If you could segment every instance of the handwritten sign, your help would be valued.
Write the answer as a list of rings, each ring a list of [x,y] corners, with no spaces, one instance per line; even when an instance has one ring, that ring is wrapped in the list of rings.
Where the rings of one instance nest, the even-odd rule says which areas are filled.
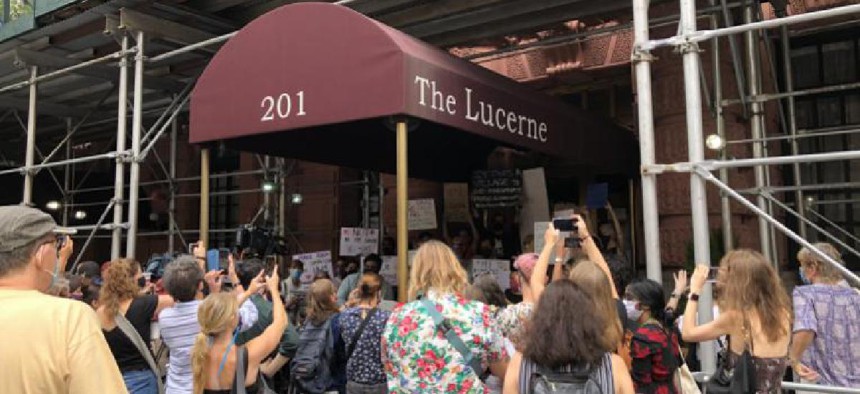
[[[342,256],[361,256],[373,253],[378,253],[379,241],[379,229],[355,228],[341,228],[340,247],[339,254]]]
[[[311,272],[315,275],[319,272],[327,272],[332,277],[334,277],[332,263],[332,258],[331,251],[321,251],[295,255],[291,256],[293,260],[298,260],[303,262],[305,272]]]
[[[521,204],[522,192],[522,173],[518,170],[485,170],[473,172],[471,184],[472,188],[472,192],[471,196],[474,206],[479,209],[513,207],[517,207]]]
[[[510,262],[506,260],[474,259],[473,258],[471,266],[472,276],[473,281],[480,276],[486,274],[490,274],[494,275],[500,286],[504,290],[510,288]]]
[[[436,212],[434,199],[417,199],[408,201],[408,230],[427,230],[437,228]]]
[[[386,283],[392,286],[398,286],[397,277],[397,256],[382,256],[383,263],[380,271],[380,275],[382,276]],[[409,251],[407,263],[409,268],[411,269],[412,264],[416,251]]]

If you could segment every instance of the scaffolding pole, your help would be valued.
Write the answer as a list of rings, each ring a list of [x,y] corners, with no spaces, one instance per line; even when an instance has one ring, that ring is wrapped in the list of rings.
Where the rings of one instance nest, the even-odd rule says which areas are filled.
[[[759,216],[765,217],[768,221],[787,236],[802,246],[808,249],[820,259],[832,265],[844,275],[846,279],[853,281],[856,285],[860,285],[860,278],[855,274],[820,250],[814,247],[811,243],[792,231],[786,226],[764,212],[737,192],[721,182],[717,179],[705,168],[697,165],[693,170],[706,180],[712,183],[724,192]]]
[[[836,92],[860,88],[860,82],[853,83],[849,83],[820,87],[781,93],[763,94],[754,95],[744,98],[747,100],[758,102],[763,102],[782,99],[790,97],[794,97],[825,93]],[[722,101],[722,104],[726,106],[741,103],[741,100],[737,99],[728,99]]]
[[[701,92],[699,73],[700,61],[698,44],[680,46],[682,56],[685,92],[688,145],[688,157],[691,162],[699,162],[704,160],[704,149]],[[694,174],[690,174],[690,189],[692,224],[694,247],[694,257],[696,264],[711,265],[710,256],[707,196],[705,180]],[[681,14],[681,29],[683,35],[694,34],[697,28],[695,0],[681,0],[680,10]],[[716,369],[716,355],[713,341],[700,343],[699,353],[702,372],[713,373]],[[705,287],[700,295],[701,300],[698,309],[699,323],[704,324],[713,320],[711,287]]]
[[[643,166],[643,171],[646,173],[660,174],[666,172],[689,172],[694,171],[694,165],[710,170],[714,170],[722,168],[731,168],[752,167],[760,165],[781,165],[797,163],[806,163],[836,161],[857,159],[860,158],[860,150],[845,151],[811,154],[807,154],[792,156],[776,156],[761,158],[725,160],[707,160],[696,163],[684,162],[668,164],[656,164],[648,166]]]
[[[808,212],[812,214],[820,220],[839,231],[844,235],[851,239],[856,245],[860,245],[860,238],[859,238],[850,232],[846,230],[832,221],[831,221],[824,216],[813,209],[809,208]]]
[[[62,195],[62,226],[68,226],[70,205],[71,201],[68,191],[71,186],[72,164],[65,165]],[[71,137],[74,132],[74,128],[72,126],[72,118],[66,118],[67,133],[62,143],[57,148],[59,149],[65,142],[65,152],[66,160],[70,160],[72,153],[72,148]]]
[[[22,203],[26,205],[32,205],[32,192],[35,174],[32,168],[35,160],[36,140],[36,114],[37,86],[38,69],[35,65],[30,67],[29,92],[28,115],[26,133],[25,163],[26,169],[24,175],[23,196]]]
[[[721,59],[720,50],[720,38],[715,38],[712,44],[712,63],[714,90],[713,111],[715,118],[717,133],[724,141],[726,140],[725,125],[725,120],[723,107],[719,105],[723,95],[721,70],[720,63]],[[734,249],[734,239],[732,223],[732,216],[730,200],[725,194],[721,193],[720,196],[723,245],[725,252]],[[729,175],[727,170],[723,169],[719,171],[720,180],[728,185],[729,182]],[[711,15],[711,27],[714,29],[719,28],[717,15]],[[727,159],[727,153],[725,149],[720,150],[720,159],[723,160]],[[710,0],[710,4],[714,5],[717,0]]]
[[[785,88],[786,93],[793,93],[793,77],[790,53],[789,31],[787,26],[782,26],[780,30],[781,38],[781,46],[783,67]],[[795,156],[800,154],[798,142],[796,137],[798,133],[797,129],[795,101],[794,96],[787,96],[788,127],[791,138],[790,142],[791,148],[791,154]],[[804,202],[803,192],[799,189],[795,191],[795,203],[798,208],[798,212],[801,218],[806,218],[806,208]],[[793,178],[796,186],[802,186],[802,177],[801,168],[799,163],[792,164]],[[799,233],[801,237],[807,238],[807,231],[805,223],[801,220],[798,224]]]
[[[120,258],[122,243],[122,228],[120,225],[123,221],[124,178],[124,161],[122,157],[117,157],[115,167],[114,199],[113,220],[114,227],[112,231],[111,244],[111,260],[116,260]],[[117,152],[122,152],[126,150],[127,110],[128,68],[128,55],[123,55],[119,61],[119,77],[117,103],[117,123],[116,146]],[[126,54],[129,44],[129,39],[127,34],[123,33],[121,39],[121,52]]]
[[[132,160],[130,164],[128,212],[128,225],[126,249],[126,257],[134,259],[136,255],[136,241],[138,229],[139,203],[139,190],[141,153],[142,118],[144,66],[144,35],[143,31],[136,31],[136,38],[135,71],[133,97],[132,130]]]
[[[860,257],[860,252],[859,252],[841,240],[813,222],[802,216],[796,211],[792,209],[775,198],[773,196],[766,193],[762,193],[766,198],[790,214],[798,218],[802,222],[809,225],[812,228],[846,250],[858,257]]]
[[[841,127],[839,128],[807,129],[795,130],[795,134],[792,135],[776,136],[767,137],[760,140],[752,139],[745,139],[726,141],[726,145],[733,144],[743,144],[755,142],[766,142],[789,141],[795,142],[800,139],[811,138],[816,138],[856,134],[860,132],[860,128],[847,128]],[[830,130],[828,131],[819,131],[817,130]]]
[[[747,30],[745,34],[748,81],[748,89],[752,97],[760,95],[760,76],[757,33],[753,30]],[[753,139],[760,140],[764,138],[763,123],[764,108],[761,102],[753,101],[751,105],[751,135]],[[775,263],[771,243],[770,228],[767,221],[763,217],[759,217],[758,222],[760,242],[760,248],[765,258],[772,263]],[[759,165],[754,167],[755,188],[761,189],[767,186],[765,172],[769,170],[765,166]],[[764,143],[754,143],[752,147],[752,156],[757,159],[765,157],[764,150]],[[748,24],[753,23],[753,1],[744,10],[744,21]],[[767,201],[760,193],[756,198],[758,207],[766,212],[771,212]]]
[[[651,63],[655,58],[646,50],[635,50],[631,59],[634,63],[640,149],[640,160],[643,168],[655,164],[654,128],[651,77]],[[659,221],[656,185],[656,176],[643,172],[641,179],[642,191],[642,204],[643,230],[647,277],[662,284],[662,274],[660,250]],[[634,0],[633,7],[635,43],[637,48],[649,41],[648,9],[649,0]]]
[[[169,186],[169,194],[168,211],[169,231],[168,250],[172,255],[176,249],[175,244],[176,226],[174,226],[176,219],[175,215],[176,211],[176,201],[175,196],[177,192],[177,186],[174,181],[176,176],[177,164],[178,123],[175,117],[171,120],[171,126],[169,152],[170,159],[169,166],[169,175],[170,179]]]

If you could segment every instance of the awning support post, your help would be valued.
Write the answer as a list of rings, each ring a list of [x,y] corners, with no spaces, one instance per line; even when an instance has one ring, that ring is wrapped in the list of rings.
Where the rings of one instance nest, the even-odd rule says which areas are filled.
[[[171,126],[169,152],[169,197],[168,216],[169,230],[168,251],[172,254],[176,251],[175,242],[176,228],[174,224],[176,221],[175,215],[176,207],[176,196],[178,185],[175,181],[176,175],[178,132],[178,123],[175,117],[171,120]]]
[[[205,148],[201,150],[200,179],[200,218],[199,241],[201,242],[204,248],[208,248],[209,242],[209,200],[210,189],[209,184],[210,162],[210,149]]]
[[[35,159],[36,141],[36,115],[37,85],[36,80],[38,73],[38,68],[35,66],[30,66],[29,102],[28,109],[25,161],[24,186],[22,203],[28,205],[32,205],[32,192],[35,172],[33,168]]]
[[[144,34],[141,30],[136,35],[135,71],[133,101],[132,130],[132,160],[130,166],[128,223],[129,227],[127,232],[126,257],[134,259],[136,250],[136,240],[138,229],[139,199],[140,162],[141,142],[143,94],[144,62]]]
[[[654,129],[651,84],[651,63],[654,59],[650,52],[636,49],[632,59],[635,65],[635,76],[641,163],[643,167],[655,164]],[[662,274],[660,254],[659,223],[656,183],[656,175],[643,172],[641,180],[642,186],[642,209],[644,244],[646,263],[647,277],[658,282],[662,283]],[[633,5],[636,48],[649,41],[648,9],[649,0],[635,0]]]
[[[690,162],[696,163],[704,160],[704,150],[701,93],[699,73],[700,61],[698,45],[691,43],[680,47],[682,53],[686,104],[686,115],[688,139],[688,155]],[[692,223],[694,246],[694,263],[710,266],[710,254],[706,181],[695,173],[691,173],[690,184]],[[697,28],[695,0],[681,0],[680,13],[682,34],[694,34]],[[700,343],[699,355],[702,372],[713,373],[716,369],[716,355],[713,341]],[[711,286],[706,286],[700,295],[698,318],[702,324],[713,321],[712,305],[713,305]]]
[[[408,205],[408,132],[406,119],[402,119],[397,122],[396,127],[396,140],[397,196],[397,257],[398,299],[401,302],[407,302],[408,293]]]

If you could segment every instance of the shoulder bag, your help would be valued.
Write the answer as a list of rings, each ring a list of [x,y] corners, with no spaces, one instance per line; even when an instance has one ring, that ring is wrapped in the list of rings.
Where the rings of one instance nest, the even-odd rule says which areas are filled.
[[[460,353],[464,361],[482,381],[486,379],[488,374],[483,370],[480,358],[475,358],[471,351],[461,338],[459,338],[448,320],[443,317],[437,310],[434,303],[430,301],[426,298],[422,297],[420,301],[430,315],[433,320],[437,330],[440,330],[451,346]]]
[[[148,347],[140,335],[127,318],[120,313],[117,313],[115,317],[115,321],[118,328],[129,338],[146,361],[156,378],[159,394],[165,393],[160,371]]]
[[[347,355],[346,359],[349,360],[357,347],[357,343],[361,336],[366,326],[370,321],[377,311],[377,308],[372,308],[367,314],[359,326],[358,329],[351,339],[351,342],[347,350]]]
[[[743,327],[744,350],[732,368],[728,368],[728,352],[731,352],[731,337],[729,337],[729,345],[723,349],[724,354],[720,358],[721,362],[716,372],[706,384],[706,392],[709,394],[747,394],[756,392],[757,387],[755,366],[753,362],[753,345],[751,335],[748,328],[746,319],[744,316]]]
[[[237,355],[236,353],[237,360],[234,381],[232,391],[231,389],[232,394],[248,394],[245,385],[247,364],[246,366],[247,358],[247,350],[245,346],[241,346],[237,348]],[[260,382],[261,386],[257,394],[276,394],[268,385],[264,377],[258,371],[258,382]]]

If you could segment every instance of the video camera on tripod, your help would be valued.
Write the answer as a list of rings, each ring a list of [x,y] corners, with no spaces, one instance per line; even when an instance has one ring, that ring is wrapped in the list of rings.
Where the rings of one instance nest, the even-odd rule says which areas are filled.
[[[289,254],[287,243],[285,238],[277,235],[273,229],[258,227],[251,225],[245,225],[237,230],[236,235],[236,252],[243,252],[244,258],[264,258],[268,256],[276,255],[285,256]]]

